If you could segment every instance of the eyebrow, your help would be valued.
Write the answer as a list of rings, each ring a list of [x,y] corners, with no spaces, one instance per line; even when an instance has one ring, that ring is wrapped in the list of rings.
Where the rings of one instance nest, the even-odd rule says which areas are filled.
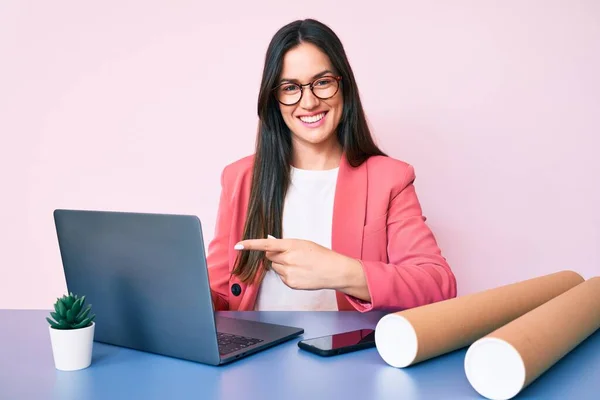
[[[334,74],[334,72],[330,70],[325,70],[315,75],[310,79],[312,80],[317,79],[324,76],[325,75],[330,74]],[[299,82],[297,81],[299,80],[295,79],[284,78],[279,81],[279,84],[286,82]]]

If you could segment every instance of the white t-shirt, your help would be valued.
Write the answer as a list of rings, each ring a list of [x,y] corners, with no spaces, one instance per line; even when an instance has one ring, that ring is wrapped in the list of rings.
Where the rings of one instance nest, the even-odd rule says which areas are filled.
[[[291,183],[284,202],[283,219],[283,238],[291,238],[309,240],[330,249],[331,245],[332,225],[334,198],[337,180],[338,168],[327,170],[303,170],[291,167]],[[327,289],[321,290],[297,290],[289,288],[274,271],[270,269],[261,284],[255,308],[256,310],[325,311],[338,311],[335,291]]]

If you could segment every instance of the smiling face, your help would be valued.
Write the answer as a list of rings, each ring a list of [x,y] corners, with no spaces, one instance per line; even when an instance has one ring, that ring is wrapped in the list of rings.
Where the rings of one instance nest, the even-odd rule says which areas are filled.
[[[336,131],[342,116],[343,102],[341,86],[331,98],[323,99],[315,96],[308,85],[302,87],[302,97],[298,103],[291,105],[280,104],[280,110],[286,124],[292,132],[294,142],[316,146],[326,146],[337,140]],[[321,97],[328,97],[340,83],[335,79],[337,75],[332,66],[328,56],[315,45],[308,43],[302,43],[288,51],[284,57],[281,77],[279,84],[284,83],[277,92],[281,96],[296,100],[293,93],[299,91],[299,85],[306,85],[320,78],[325,78],[315,82],[314,91]]]

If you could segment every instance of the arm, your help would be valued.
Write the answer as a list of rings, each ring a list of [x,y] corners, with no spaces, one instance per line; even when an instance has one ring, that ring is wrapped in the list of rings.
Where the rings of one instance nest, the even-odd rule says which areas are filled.
[[[360,312],[382,309],[407,309],[455,297],[457,292],[455,277],[437,244],[434,235],[425,222],[413,183],[415,179],[414,169],[410,166],[402,183],[390,201],[387,225],[388,242],[387,247],[389,263],[347,259],[341,262],[346,262],[344,285],[339,290],[343,291],[349,301]]]
[[[413,184],[415,178],[413,167],[404,168],[405,176],[391,192],[387,216],[387,248],[388,262],[365,260],[356,260],[310,241],[295,239],[253,239],[240,241],[235,248],[239,250],[252,250],[265,251],[267,256],[272,262],[272,267],[286,285],[294,289],[310,290],[327,288],[336,290],[345,294],[348,301],[358,311],[407,309],[457,296],[455,276],[441,253],[433,234],[425,223]]]
[[[212,297],[215,310],[228,310],[229,306],[228,301],[229,267],[228,259],[230,228],[231,224],[230,197],[229,197],[224,184],[224,178],[225,170],[221,175],[221,192],[216,221],[214,236],[208,247],[207,257],[208,271]]]

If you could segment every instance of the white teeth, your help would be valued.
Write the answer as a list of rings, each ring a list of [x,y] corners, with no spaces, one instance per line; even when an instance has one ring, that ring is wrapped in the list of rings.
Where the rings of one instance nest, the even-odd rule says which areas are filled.
[[[306,116],[298,117],[304,122],[309,123],[313,123],[317,122],[322,119],[325,115],[325,113],[321,113],[316,115],[310,116]]]

